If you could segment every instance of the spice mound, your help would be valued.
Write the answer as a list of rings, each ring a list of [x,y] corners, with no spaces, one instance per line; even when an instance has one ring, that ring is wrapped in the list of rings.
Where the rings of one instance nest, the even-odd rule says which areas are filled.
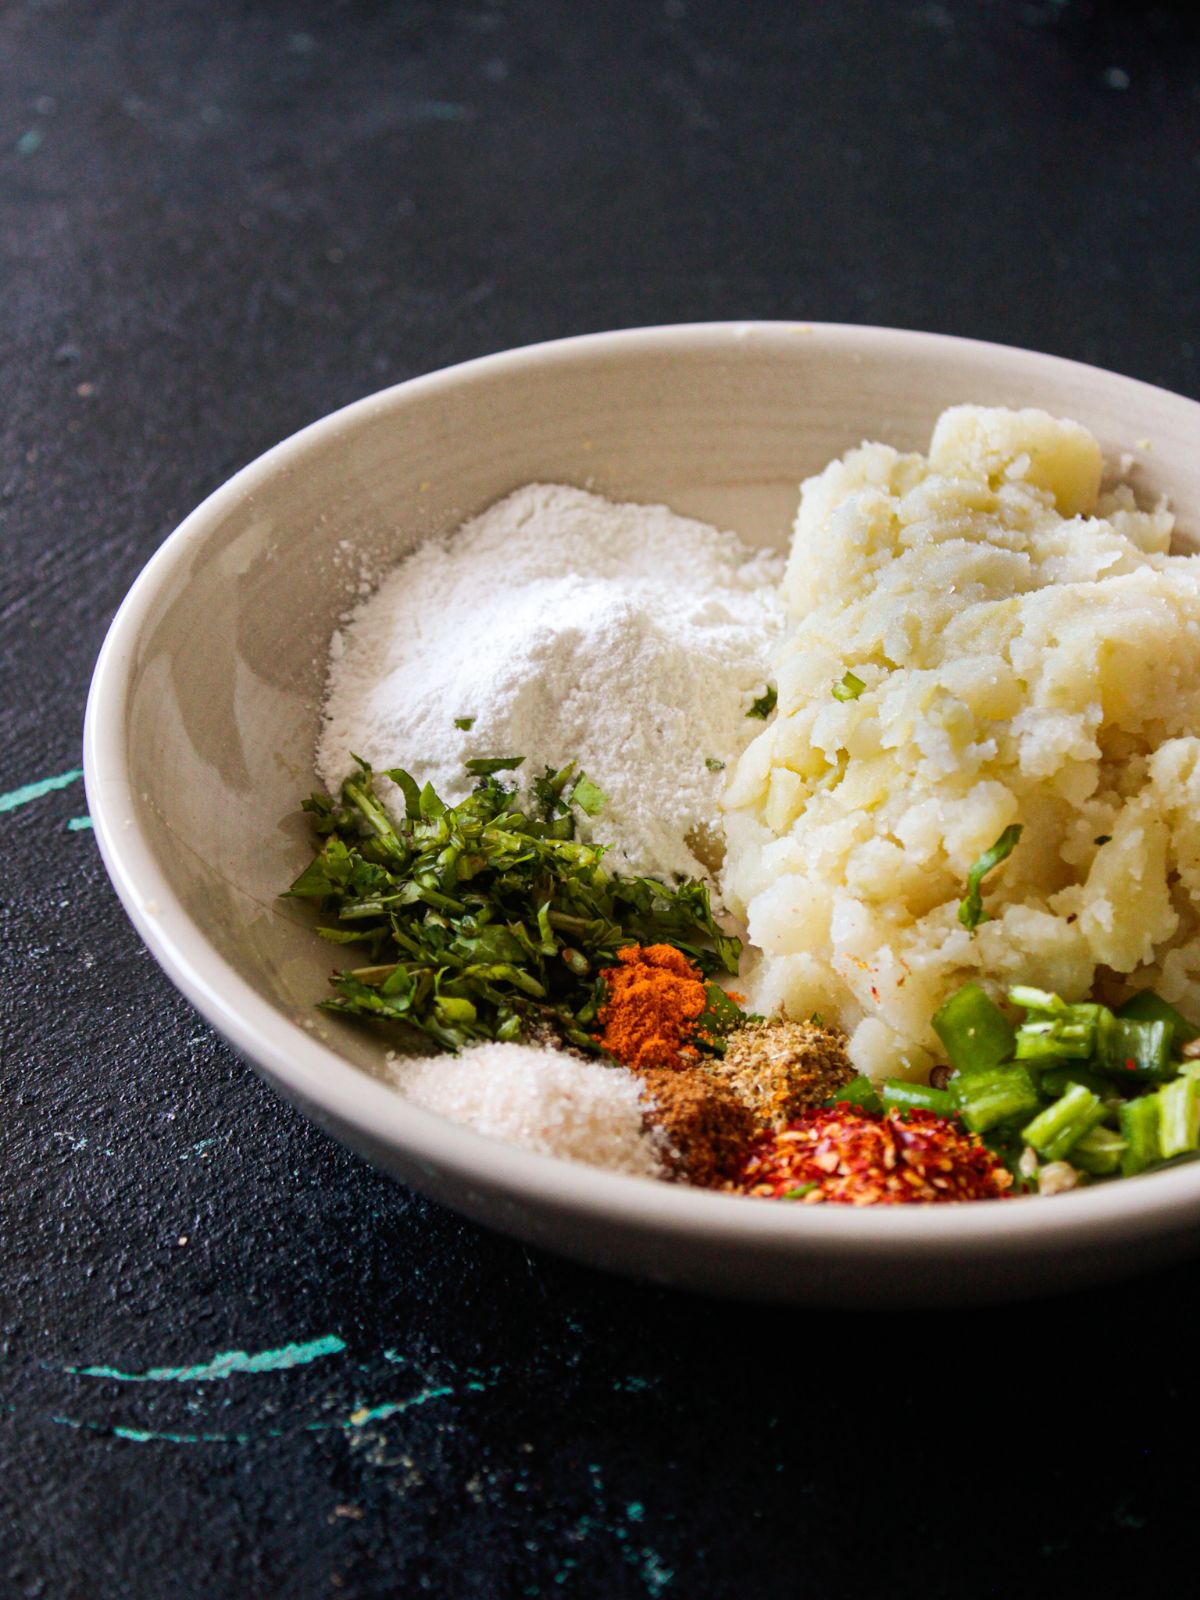
[[[923,1110],[867,1112],[843,1103],[810,1111],[781,1130],[755,1139],[732,1189],[754,1196],[856,1205],[922,1203],[1004,1198],[1012,1187],[1012,1176],[980,1139],[953,1122]]]
[[[705,1063],[688,1070],[657,1068],[643,1072],[647,1125],[662,1138],[664,1161],[668,1174],[698,1187],[723,1188],[736,1176],[758,1126],[750,1109]]]
[[[815,1023],[794,1022],[781,1017],[774,1021],[751,1021],[731,1034],[715,1070],[734,1093],[763,1122],[773,1126],[784,1123],[829,1100],[856,1076],[847,1056],[845,1036]]]
[[[411,1101],[474,1130],[533,1152],[560,1157],[609,1170],[649,1177],[667,1176],[663,1136],[646,1120],[643,1084],[627,1070],[595,1061],[582,1061],[557,1049],[487,1042],[468,1047],[455,1056],[395,1057],[388,1063],[392,1082]]]
[[[658,1068],[678,1068],[696,1059],[697,1051],[692,1043],[698,1022],[707,1006],[706,986],[700,971],[677,949],[663,943],[644,946],[629,946],[618,951],[618,965],[602,972],[607,994],[598,1014],[602,1031],[595,1036],[602,1049],[623,1065],[638,1073]]]

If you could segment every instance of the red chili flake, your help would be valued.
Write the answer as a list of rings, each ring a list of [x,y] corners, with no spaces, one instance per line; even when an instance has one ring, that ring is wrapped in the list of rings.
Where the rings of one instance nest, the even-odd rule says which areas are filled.
[[[1127,1058],[1125,1065],[1126,1070],[1131,1071],[1136,1071],[1136,1061],[1132,1058]]]
[[[755,1196],[781,1198],[802,1188],[793,1203],[897,1204],[1006,1198],[1013,1178],[980,1138],[954,1121],[920,1109],[871,1113],[844,1102],[807,1112],[782,1131],[764,1133],[754,1140],[732,1189]]]

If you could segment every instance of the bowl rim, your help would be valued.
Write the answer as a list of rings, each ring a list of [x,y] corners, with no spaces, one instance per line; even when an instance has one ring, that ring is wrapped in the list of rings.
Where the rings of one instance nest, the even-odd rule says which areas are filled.
[[[744,320],[652,326],[578,335],[489,354],[408,379],[361,398],[303,427],[247,464],[203,500],[159,546],[132,585],[104,637],[89,689],[84,728],[85,788],[97,842],[109,876],[134,926],[165,973],[210,1024],[281,1091],[330,1127],[351,1130],[360,1147],[383,1145],[401,1154],[410,1172],[437,1167],[443,1192],[448,1178],[482,1192],[660,1237],[663,1243],[701,1237],[713,1246],[759,1246],[780,1254],[872,1259],[891,1252],[934,1257],[953,1246],[997,1252],[1076,1250],[1111,1239],[1190,1230],[1200,1218],[1200,1163],[1051,1197],[1025,1196],[1020,1203],[882,1207],[784,1206],[593,1168],[577,1162],[521,1150],[421,1108],[357,1067],[259,994],[219,952],[179,902],[139,827],[124,719],[144,628],[163,592],[225,516],[282,471],[293,471],[309,451],[386,412],[475,381],[612,354],[726,349],[731,339],[803,335],[841,359],[896,350],[1008,359],[1021,367],[1128,386],[1131,400],[1169,391],[1064,358],[957,336],[852,324]],[[1170,399],[1193,409],[1200,424],[1200,403],[1172,394]]]

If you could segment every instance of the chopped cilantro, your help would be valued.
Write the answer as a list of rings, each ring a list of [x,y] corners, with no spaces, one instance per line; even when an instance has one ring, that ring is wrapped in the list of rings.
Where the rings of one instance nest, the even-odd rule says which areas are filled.
[[[760,719],[765,721],[775,709],[777,702],[777,688],[773,685],[768,685],[763,695],[755,699],[747,713],[747,717]]]
[[[958,909],[958,918],[961,924],[972,932],[989,917],[982,904],[981,885],[983,878],[997,866],[1007,859],[1021,837],[1023,825],[1013,824],[1006,828],[992,846],[979,857],[969,870],[967,882],[967,892]]]
[[[467,771],[477,776],[488,776],[501,772],[514,770],[522,765],[525,759],[523,756],[506,756],[493,758],[479,758],[466,761],[465,766]]]
[[[595,817],[601,812],[608,798],[602,790],[582,774],[571,793],[571,800],[590,817]]]

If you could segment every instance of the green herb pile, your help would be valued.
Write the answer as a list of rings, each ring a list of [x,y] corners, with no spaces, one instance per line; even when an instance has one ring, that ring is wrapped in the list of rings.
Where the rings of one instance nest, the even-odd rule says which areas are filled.
[[[1141,991],[1115,1011],[1096,1003],[1067,1003],[1053,993],[1020,985],[1008,991],[1009,1004],[1026,1015],[1018,1025],[975,983],[967,983],[939,1009],[932,1021],[953,1070],[943,1088],[900,1080],[886,1080],[878,1090],[865,1078],[856,1079],[836,1096],[870,1110],[916,1106],[944,1116],[955,1116],[992,1146],[1022,1181],[1032,1182],[1034,1163],[1064,1162],[1088,1179],[1128,1176],[1200,1153],[1200,1060],[1192,1056],[1192,1042],[1200,1038],[1200,1030],[1151,990]]]
[[[337,973],[325,1010],[408,1024],[451,1052],[478,1040],[546,1039],[592,1051],[603,987],[600,974],[627,945],[666,943],[681,951],[706,974],[737,971],[741,944],[714,922],[707,887],[691,879],[669,886],[650,878],[610,873],[603,864],[604,846],[575,839],[577,814],[598,815],[606,797],[572,764],[534,779],[526,796],[506,786],[497,775],[520,767],[523,757],[502,757],[466,763],[479,784],[465,800],[451,807],[399,767],[382,773],[403,792],[406,818],[395,826],[375,791],[372,770],[365,762],[343,783],[338,800],[319,792],[303,803],[323,844],[287,893],[316,904],[326,919],[316,930],[332,943],[365,943],[372,963]],[[733,1025],[733,1004],[715,984],[708,987],[714,1016],[700,1020],[719,1035]]]

